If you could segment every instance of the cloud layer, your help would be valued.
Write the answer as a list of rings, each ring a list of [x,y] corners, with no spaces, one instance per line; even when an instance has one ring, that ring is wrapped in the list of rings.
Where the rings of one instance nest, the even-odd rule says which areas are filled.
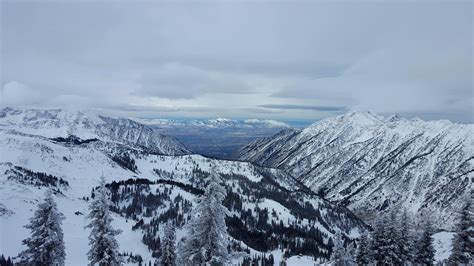
[[[1,6],[1,105],[26,106],[97,108],[110,111],[119,110],[125,114],[145,116],[263,118],[287,120],[315,120],[348,110],[369,110],[382,113],[402,113],[409,116],[416,115],[430,119],[444,118],[464,122],[474,122],[472,72],[472,4],[468,2],[324,2],[223,2],[162,3],[119,1],[91,2],[87,1],[45,2],[2,1]]]

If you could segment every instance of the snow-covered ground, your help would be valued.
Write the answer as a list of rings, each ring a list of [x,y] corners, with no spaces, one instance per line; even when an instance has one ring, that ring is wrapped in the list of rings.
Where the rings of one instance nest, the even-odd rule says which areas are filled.
[[[87,265],[88,235],[90,230],[84,228],[88,222],[85,216],[88,211],[88,203],[82,198],[89,196],[92,188],[98,184],[100,176],[104,175],[107,182],[126,180],[132,178],[147,178],[151,180],[166,178],[156,173],[154,169],[173,173],[173,180],[188,183],[193,169],[197,167],[203,171],[209,171],[211,165],[215,165],[218,172],[222,174],[238,174],[256,184],[264,178],[251,163],[209,159],[198,155],[169,156],[141,154],[135,157],[135,162],[138,170],[134,172],[118,166],[99,145],[67,145],[36,136],[12,134],[5,131],[0,131],[0,143],[2,150],[0,165],[0,201],[6,210],[0,218],[0,250],[4,255],[15,257],[24,247],[20,242],[28,236],[29,232],[24,226],[32,215],[38,203],[43,197],[46,188],[23,184],[17,180],[9,179],[17,166],[36,172],[44,172],[66,180],[70,186],[61,188],[63,195],[55,195],[59,210],[66,216],[63,226],[67,257],[66,265]],[[152,260],[151,253],[141,240],[143,233],[139,230],[134,231],[130,228],[137,222],[114,215],[114,227],[123,231],[118,237],[121,251],[141,255],[144,261]],[[270,212],[274,209],[286,225],[288,220],[295,221],[296,217],[289,210],[273,200],[265,199],[255,203],[244,202],[244,206],[253,210],[258,204],[260,208],[268,208]],[[194,196],[177,188],[170,197],[175,198],[178,193],[190,201]],[[281,183],[287,188],[294,187],[295,183],[282,177]],[[313,225],[327,233],[328,231],[319,222]],[[316,208],[322,202],[312,199],[308,199]],[[283,259],[278,252],[274,254],[276,261]],[[186,234],[180,229],[177,233],[178,237]],[[303,259],[292,258],[291,260],[303,261]],[[260,253],[252,250],[252,255]],[[157,189],[152,185],[152,191]],[[322,210],[323,215],[327,212]]]
[[[16,180],[14,172],[20,168],[49,174],[67,181],[70,185],[60,188],[63,195],[59,194],[55,195],[59,210],[64,213],[66,218],[63,223],[63,228],[66,245],[66,265],[87,265],[88,238],[89,230],[84,228],[88,222],[86,218],[88,203],[82,198],[89,196],[92,188],[98,184],[100,176],[104,176],[107,182],[126,180],[133,178],[145,178],[150,180],[167,179],[166,174],[160,175],[156,170],[173,174],[172,179],[189,185],[194,169],[198,168],[202,171],[209,171],[212,166],[216,166],[216,172],[223,174],[238,174],[247,180],[253,187],[266,178],[259,168],[250,163],[210,159],[199,155],[166,156],[150,154],[115,141],[81,144],[60,143],[47,138],[51,132],[43,133],[38,123],[34,130],[34,134],[43,134],[47,136],[28,134],[30,127],[22,127],[21,135],[17,130],[13,120],[3,120],[6,125],[0,125],[0,252],[7,256],[15,257],[24,247],[20,242],[30,234],[24,227],[44,195],[45,189],[44,185],[36,186]],[[303,200],[319,210],[323,221],[314,219],[310,225],[308,219],[297,220],[292,211],[275,200],[267,198],[259,200],[245,198],[242,205],[253,213],[257,207],[269,209],[269,219],[279,223],[288,224],[288,220],[316,228],[326,235],[324,241],[332,234],[329,229],[346,228],[351,220],[345,213],[327,213],[334,211],[331,204],[311,195]],[[130,230],[136,222],[114,214],[114,227],[123,231],[118,237],[121,251],[141,255],[145,262],[152,260],[151,253],[143,243],[141,230]],[[434,235],[437,261],[449,257],[452,233],[442,232]],[[272,181],[290,191],[298,187],[297,182],[280,170],[266,169],[276,179]],[[124,150],[129,152],[134,160],[137,168],[135,172],[120,166],[111,158]],[[314,265],[318,262],[307,256],[294,256],[286,259],[287,265]],[[173,200],[179,195],[190,201],[196,196],[175,186],[170,196]],[[277,266],[283,258],[283,254],[279,249],[265,254],[273,254]],[[349,225],[352,229],[345,233],[352,238],[359,236],[358,226]],[[234,180],[225,180],[230,186],[239,188],[239,183]],[[176,235],[181,238],[186,232],[179,228]],[[251,248],[251,256],[261,253]],[[151,185],[153,192],[161,185]],[[278,219],[272,216],[273,209],[277,213]],[[70,127],[71,123],[64,123],[65,127]],[[333,216],[333,220],[327,220],[328,216]],[[52,123],[50,128],[55,128],[56,124]],[[68,130],[60,131],[67,135]]]
[[[451,253],[452,247],[452,243],[455,233],[443,231],[437,233],[432,236],[434,241],[433,246],[434,244],[435,252],[435,260],[438,261],[442,261],[448,259]]]

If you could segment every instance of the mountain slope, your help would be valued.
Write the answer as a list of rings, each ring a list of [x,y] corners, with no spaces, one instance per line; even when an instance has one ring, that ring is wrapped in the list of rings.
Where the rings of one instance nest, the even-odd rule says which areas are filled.
[[[41,136],[51,138],[61,137],[65,138],[71,135],[83,139],[100,139],[106,141],[119,143],[146,150],[151,153],[170,155],[180,155],[189,154],[189,151],[178,141],[172,137],[160,134],[152,128],[129,119],[105,117],[79,111],[73,112],[62,110],[46,110],[32,109],[22,110],[9,108],[0,109],[0,130],[12,130],[16,132]]]
[[[315,192],[325,196],[329,200],[339,202],[358,212],[369,221],[378,211],[405,207],[420,215],[429,214],[435,218],[440,227],[449,228],[452,224],[453,214],[465,195],[472,189],[474,174],[474,125],[455,124],[448,121],[433,121],[427,122],[416,119],[409,120],[398,116],[386,118],[369,113],[350,113],[316,123],[301,131],[284,131],[270,138],[256,140],[239,150],[239,159],[256,163],[264,166],[277,167],[287,171]]]
[[[206,185],[207,172],[214,165],[223,178],[228,194],[224,203],[232,215],[226,220],[235,250],[247,251],[256,254],[260,252],[276,252],[282,260],[279,246],[286,243],[283,249],[289,256],[302,254],[321,259],[327,258],[330,247],[330,238],[338,231],[343,231],[347,237],[355,237],[365,229],[365,224],[344,207],[339,207],[320,198],[281,170],[258,167],[250,163],[209,159],[198,155],[168,156],[154,154],[145,148],[126,141],[110,141],[113,137],[100,135],[95,129],[64,131],[77,134],[66,138],[67,134],[55,134],[55,128],[73,128],[74,123],[66,119],[56,122],[67,126],[40,126],[39,121],[35,126],[27,125],[15,128],[13,122],[0,129],[0,225],[0,250],[6,255],[15,257],[22,248],[21,241],[28,233],[24,226],[47,188],[55,189],[55,198],[61,211],[65,214],[64,229],[68,265],[87,265],[87,241],[88,229],[84,229],[88,202],[101,174],[105,177],[112,194],[114,217],[114,227],[124,231],[118,238],[122,251],[139,255],[145,262],[154,260],[159,254],[157,238],[162,235],[162,225],[172,218],[178,226],[177,238],[184,237],[183,227],[186,223],[195,198],[199,196]],[[294,244],[296,239],[306,244],[302,246]],[[79,124],[76,128],[87,127]],[[107,119],[99,118],[107,123]]]

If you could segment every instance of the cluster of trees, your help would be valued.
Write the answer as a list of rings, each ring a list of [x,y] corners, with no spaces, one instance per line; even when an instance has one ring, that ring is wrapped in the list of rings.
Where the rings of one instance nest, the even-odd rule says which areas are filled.
[[[378,264],[392,264],[417,263],[425,265],[431,265],[434,261],[434,255],[433,240],[431,236],[433,234],[433,230],[429,220],[425,221],[422,226],[421,230],[415,231],[411,219],[406,210],[404,210],[401,215],[397,215],[395,211],[393,211],[379,219],[375,223],[371,237],[362,237],[360,241],[357,257],[359,263],[366,262],[374,262]]]
[[[127,152],[122,152],[124,153],[119,153],[112,156],[111,159],[119,165],[125,169],[127,169],[133,172],[136,172],[137,170],[136,162],[135,161]]]
[[[297,254],[312,255],[316,258],[326,258],[336,265],[396,265],[415,264],[430,265],[434,264],[433,231],[431,224],[427,220],[420,228],[416,228],[406,210],[399,214],[393,211],[377,220],[371,233],[362,236],[355,242],[337,231],[332,239],[313,227],[305,228],[296,221],[287,224],[268,221],[279,215],[273,210],[256,207],[253,211],[258,214],[253,216],[251,210],[243,211],[243,194],[252,188],[242,185],[241,195],[226,190],[222,183],[222,178],[212,167],[204,191],[200,192],[193,209],[190,202],[179,196],[171,200],[172,189],[150,193],[149,181],[138,180],[106,185],[103,176],[98,187],[93,190],[87,218],[91,222],[85,227],[90,229],[88,259],[91,265],[121,265],[125,259],[143,264],[140,255],[119,254],[119,246],[115,238],[120,232],[112,227],[111,211],[125,212],[130,217],[139,213],[150,218],[146,224],[142,218],[133,225],[133,230],[142,229],[145,233],[143,242],[147,244],[159,260],[155,262],[161,265],[224,265],[230,262],[230,255],[236,243],[231,241],[231,237],[256,246],[263,246],[268,250],[281,249],[286,257]],[[58,209],[53,197],[52,191],[48,190],[44,199],[26,226],[32,234],[22,242],[27,248],[17,256],[21,264],[29,265],[64,265],[66,256],[61,226],[64,216]],[[474,222],[472,196],[461,209],[457,226],[457,233],[454,238],[452,255],[446,263],[467,265],[474,263]],[[241,265],[273,265],[275,258],[262,255],[244,258]],[[185,237],[177,243],[175,230],[177,226],[184,226],[186,231]],[[306,203],[295,209],[303,217],[313,211]],[[169,203],[167,211],[163,212],[158,216],[151,208],[164,205],[165,198]],[[133,207],[118,208],[123,199],[129,201],[131,196]],[[272,196],[277,190],[263,190],[266,196],[277,198],[282,196]],[[1,256],[0,265],[10,265],[11,261]],[[161,239],[157,236],[161,223],[163,233]],[[239,218],[229,212],[242,211]],[[185,218],[184,213],[189,213],[189,218]],[[187,190],[196,192],[193,187]],[[294,204],[287,200],[285,204]]]
[[[10,257],[6,258],[5,257],[3,254],[0,257],[0,266],[13,266],[13,263],[11,258]]]
[[[90,139],[86,139],[84,140],[78,137],[73,135],[69,135],[67,138],[61,137],[52,138],[50,139],[56,142],[58,142],[65,143],[73,145],[80,145],[98,141],[98,139],[96,138]]]
[[[61,178],[56,176],[41,172],[35,172],[25,168],[19,166],[15,166],[13,170],[9,170],[5,173],[8,175],[9,173],[8,180],[14,180],[21,183],[35,186],[40,187],[49,187],[53,188],[56,192],[60,192],[59,188],[66,188],[69,186],[68,182]]]
[[[152,191],[150,184],[164,184],[173,186],[178,185],[184,190],[192,191],[195,189],[190,186],[173,181],[165,182],[161,179],[154,182],[147,179],[130,179],[125,181],[113,182],[108,186],[111,191],[111,199],[112,203],[111,210],[127,218],[137,221],[132,227],[132,230],[142,229],[143,235],[142,241],[149,249],[155,259],[161,257],[161,246],[162,242],[158,233],[161,225],[171,221],[175,226],[180,227],[184,225],[186,221],[186,214],[190,212],[192,205],[190,201],[184,198],[179,194],[172,199],[171,195],[173,191],[171,186],[161,186]],[[158,209],[166,209],[158,213]],[[142,217],[147,217],[146,223]]]
[[[245,257],[241,263],[238,265],[243,266],[259,266],[257,265],[266,266],[272,266],[275,264],[273,255],[271,253],[268,257],[264,254],[257,254],[252,257]]]
[[[229,211],[221,204],[227,194],[221,183],[220,177],[213,171],[209,179],[209,183],[203,195],[198,199],[196,207],[192,210],[192,217],[186,228],[188,232],[187,236],[178,244],[179,256],[175,255],[176,245],[175,224],[172,220],[168,221],[164,228],[163,237],[160,244],[160,265],[185,265],[206,264],[223,265],[229,262],[227,228],[224,220]],[[25,227],[31,230],[31,236],[22,241],[28,248],[19,255],[21,265],[65,265],[66,253],[61,225],[64,215],[59,211],[53,198],[51,190],[48,190],[44,199],[33,216]],[[115,238],[120,232],[111,226],[112,219],[110,212],[111,203],[104,179],[102,176],[99,187],[94,190],[87,217],[91,222],[85,227],[90,229],[88,259],[91,265],[121,265],[125,258],[143,263],[140,256],[119,254],[119,246]],[[8,261],[2,256],[2,263],[7,265]]]
[[[452,253],[449,259],[449,263],[457,264],[474,265],[474,191],[471,191],[470,198],[466,200],[459,213],[458,223],[456,227],[457,234],[455,236],[453,240],[453,248]]]
[[[229,229],[229,233],[232,237],[245,243],[251,247],[261,252],[266,252],[277,249],[281,249],[286,257],[297,255],[304,255],[328,259],[332,243],[327,241],[328,235],[317,228],[314,224],[319,223],[324,223],[321,212],[310,203],[305,200],[304,194],[291,193],[272,181],[272,178],[264,178],[257,185],[249,181],[247,177],[237,174],[222,174],[223,180],[232,180],[235,184],[234,192],[229,189],[223,204],[232,212],[241,214],[227,217],[226,221]],[[275,209],[262,208],[258,207],[259,202],[263,202],[266,198],[279,203],[290,210],[295,219],[283,221]],[[257,206],[253,209],[245,208],[243,202],[253,203]],[[328,211],[327,218],[336,220],[341,219]],[[304,219],[308,223],[303,223]]]
[[[143,258],[139,255],[138,254],[134,255],[132,252],[128,253],[129,252],[125,252],[121,254],[120,254],[123,259],[124,262],[129,263],[135,263],[141,266],[143,265]]]
[[[329,259],[329,253],[332,243],[327,241],[328,237],[327,233],[319,230],[314,223],[324,223],[320,211],[304,200],[302,196],[293,194],[276,184],[269,182],[270,178],[264,179],[258,183],[258,188],[243,175],[233,174],[221,174],[222,179],[233,183],[227,187],[223,204],[232,214],[225,219],[229,235],[238,240],[261,252],[266,252],[277,249],[281,249],[286,257],[302,254],[315,257]],[[161,240],[158,234],[161,225],[172,220],[176,227],[181,227],[190,219],[192,206],[191,202],[179,195],[173,199],[171,195],[173,188],[177,187],[196,196],[201,196],[205,192],[195,186],[206,187],[205,181],[210,173],[195,166],[190,173],[195,185],[186,184],[171,180],[161,179],[154,181],[147,179],[131,179],[117,182],[113,182],[108,185],[112,194],[112,210],[125,217],[135,220],[134,230],[141,229],[144,235],[142,240],[152,253],[153,257],[157,258],[161,257]],[[266,199],[270,199],[279,203],[289,209],[296,218],[291,220],[283,220],[275,209],[261,208],[257,205]],[[342,219],[330,211],[325,216],[335,220]],[[245,201],[256,205],[253,209],[245,208]],[[165,176],[171,176],[170,172],[160,171],[154,171]],[[151,185],[163,184],[167,186],[160,186],[152,189]],[[309,223],[302,223],[305,218]],[[145,219],[141,217],[148,217],[152,219]]]
[[[357,243],[357,250],[353,241],[344,241],[343,236],[339,233],[335,234],[333,251],[331,257],[331,261],[336,265],[367,265],[371,264],[380,265],[433,265],[435,262],[435,251],[433,245],[433,229],[429,220],[423,222],[417,231],[406,209],[399,216],[393,211],[377,220],[375,223],[373,233],[361,236]],[[445,263],[451,265],[472,265],[474,261],[474,217],[471,196],[466,202],[461,209],[458,221],[457,232],[453,240],[453,247],[451,255]]]

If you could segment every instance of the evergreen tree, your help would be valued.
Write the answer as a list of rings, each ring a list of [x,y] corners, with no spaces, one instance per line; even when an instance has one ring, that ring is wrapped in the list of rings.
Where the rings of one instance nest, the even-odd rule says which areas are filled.
[[[161,265],[168,266],[174,266],[176,257],[175,254],[175,240],[176,238],[175,233],[175,229],[174,225],[172,221],[168,221],[164,228],[164,234],[163,239],[161,243],[162,252],[161,257]]]
[[[99,188],[95,192],[95,196],[89,205],[90,212],[87,217],[92,220],[85,228],[92,228],[89,237],[89,243],[90,249],[88,252],[88,258],[92,266],[93,265],[97,264],[101,266],[120,265],[122,261],[119,252],[119,247],[115,237],[121,231],[114,230],[111,224],[113,220],[109,211],[110,202],[105,184],[105,180],[103,176],[101,176]]]
[[[342,237],[342,235],[340,231],[339,231],[334,235],[334,239],[333,241],[334,245],[332,251],[330,259],[336,265],[341,265],[340,263],[342,259],[344,256],[345,251],[344,248],[344,243]]]
[[[370,243],[371,257],[371,261],[378,265],[384,265],[385,261],[387,242],[386,237],[386,233],[387,229],[386,228],[385,219],[379,217],[375,222],[374,229]]]
[[[391,211],[391,212],[379,218],[375,222],[373,235],[370,244],[369,259],[378,265],[400,265],[403,261],[403,256],[401,252],[401,244],[403,241],[399,228],[400,226],[395,211]]]
[[[355,247],[354,242],[350,242],[346,247],[345,249],[345,253],[344,260],[345,264],[343,265],[355,265],[356,263],[356,253],[357,251]]]
[[[411,218],[406,209],[404,209],[399,219],[400,233],[399,251],[400,255],[401,263],[406,264],[412,262],[414,254],[413,250],[415,246],[415,241],[414,237],[413,224]]]
[[[386,245],[384,249],[385,251],[385,255],[384,264],[391,265],[400,265],[402,262],[400,250],[401,237],[398,228],[396,212],[393,208],[387,216],[385,220],[386,226],[385,243]]]
[[[457,226],[457,233],[453,240],[453,247],[451,256],[449,258],[449,264],[474,264],[474,208],[472,202],[474,193],[471,193],[471,197],[467,198],[460,211],[459,216],[459,220]]]
[[[6,260],[5,258],[3,254],[2,254],[0,258],[0,266],[13,266],[13,263],[10,257],[9,256]]]
[[[434,252],[432,233],[433,233],[432,228],[430,221],[426,221],[421,235],[419,241],[418,239],[417,248],[417,252],[415,260],[415,263],[426,265],[433,265],[434,259]]]
[[[371,262],[369,246],[369,242],[368,235],[366,234],[362,234],[358,242],[358,245],[356,257],[356,261],[358,265],[367,265]]]
[[[56,266],[60,265],[64,265],[66,253],[65,252],[65,246],[63,238],[63,232],[61,227],[64,216],[58,209],[50,190],[47,190],[44,201],[38,205],[38,207],[30,221],[25,227],[31,230],[31,236],[24,240],[23,239],[23,244],[27,246],[26,250],[20,253],[19,257],[23,263],[30,265],[52,265]]]
[[[330,259],[333,263],[333,265],[340,266],[353,265],[354,261],[352,252],[353,250],[353,246],[348,245],[348,248],[344,247],[344,241],[342,237],[342,233],[339,231],[335,234],[334,239],[334,244],[333,251],[332,251]]]
[[[229,211],[221,204],[226,195],[226,191],[220,183],[220,177],[212,166],[209,179],[209,183],[206,188],[203,196],[198,199],[196,207],[192,211],[190,220],[187,227],[188,233],[186,238],[179,244],[179,265],[193,265],[200,264],[223,265],[228,262],[228,252],[227,248],[228,244],[227,228],[225,222],[225,218]]]

